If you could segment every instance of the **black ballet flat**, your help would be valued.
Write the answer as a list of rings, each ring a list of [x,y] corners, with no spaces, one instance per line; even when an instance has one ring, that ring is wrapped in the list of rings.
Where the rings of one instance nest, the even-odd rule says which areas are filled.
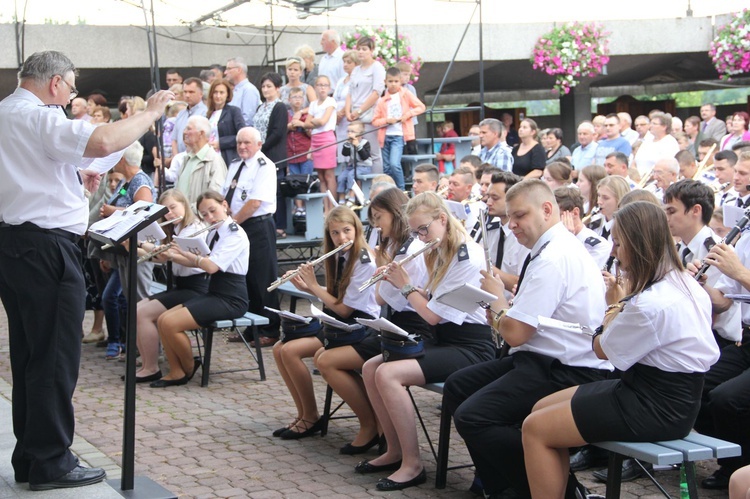
[[[414,486],[420,485],[426,483],[426,472],[424,467],[421,472],[414,478],[405,482],[397,482],[387,478],[381,478],[377,483],[375,488],[379,491],[385,491],[387,492],[401,490]]]
[[[288,430],[289,430],[299,422],[299,418],[295,418],[295,420],[287,426],[274,430],[272,434],[275,437],[280,437],[282,433],[283,433]]]
[[[136,383],[140,383],[153,382],[161,379],[163,375],[161,371],[157,371],[157,372],[151,375],[146,376],[142,377],[135,377],[135,381]]]
[[[323,424],[323,418],[319,418],[315,423],[303,420],[299,420],[304,423],[306,427],[305,431],[299,432],[293,431],[292,429],[288,429],[280,434],[280,438],[286,440],[291,440],[305,438],[314,435],[322,430]]]
[[[199,368],[201,367],[202,363],[200,357],[194,357],[194,368],[192,373],[188,376],[187,375],[187,380],[190,381],[194,376]]]
[[[340,454],[347,455],[353,455],[362,454],[366,452],[373,447],[378,444],[380,440],[380,436],[377,434],[369,442],[364,445],[360,446],[355,446],[350,443],[348,443],[340,449]]]
[[[387,450],[387,443],[385,435],[383,434],[384,435],[380,435],[379,439],[378,448],[378,453],[379,455],[383,455]]]
[[[399,469],[402,464],[402,459],[392,463],[381,465],[374,465],[366,460],[359,463],[355,467],[355,472],[362,474],[368,474],[389,471],[395,471]]]
[[[149,386],[152,388],[161,388],[173,386],[179,386],[187,384],[191,380],[187,375],[182,378],[173,380],[160,379],[151,383]]]

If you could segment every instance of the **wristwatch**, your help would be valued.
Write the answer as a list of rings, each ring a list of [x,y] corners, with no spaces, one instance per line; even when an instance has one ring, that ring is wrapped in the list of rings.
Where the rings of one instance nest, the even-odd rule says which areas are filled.
[[[416,287],[409,283],[401,287],[400,292],[403,297],[408,299],[408,296],[413,292],[417,291]]]

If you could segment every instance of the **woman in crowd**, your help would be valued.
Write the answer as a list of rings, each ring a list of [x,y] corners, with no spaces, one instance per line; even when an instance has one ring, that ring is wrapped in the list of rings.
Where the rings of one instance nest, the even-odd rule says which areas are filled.
[[[372,125],[372,118],[374,114],[374,108],[385,87],[385,68],[374,58],[375,42],[371,37],[362,37],[357,40],[356,48],[359,56],[360,65],[354,68],[351,74],[350,92],[346,99],[346,116],[349,121],[359,120],[365,124],[365,137],[371,145],[371,158],[373,162],[373,173],[382,173],[382,160],[377,136]]]
[[[290,106],[289,98],[290,92],[292,88],[302,88],[304,97],[304,103],[301,109],[306,109],[315,98],[314,85],[309,85],[301,80],[305,67],[305,63],[301,57],[294,56],[287,59],[284,64],[286,69],[287,83],[281,87],[280,96],[282,101],[288,106]]]
[[[172,262],[172,274],[175,278],[175,286],[172,290],[163,292],[141,300],[137,306],[137,332],[136,341],[142,364],[136,375],[136,383],[152,382],[162,378],[162,374],[158,363],[159,349],[159,338],[157,323],[160,316],[168,310],[189,300],[206,294],[208,290],[208,276],[204,270],[191,266],[182,265],[178,262],[183,260],[178,252],[170,249],[152,258],[152,261],[160,263]],[[169,238],[180,235],[191,235],[202,229],[204,224],[195,216],[185,195],[174,189],[169,189],[160,196],[159,203],[170,210],[164,217],[168,220],[181,220],[164,228]],[[149,243],[142,243],[140,253],[145,254],[154,250],[155,246]]]
[[[700,118],[697,116],[691,116],[686,119],[683,127],[685,132],[689,138],[691,149],[694,153],[697,148],[695,141],[700,130]]]
[[[329,252],[352,240],[352,245],[325,261],[325,287],[318,283],[313,266],[309,264],[302,264],[291,282],[297,289],[314,295],[323,302],[325,312],[348,324],[356,324],[355,318],[376,318],[380,313],[373,287],[360,293],[359,288],[374,272],[376,268],[364,238],[362,225],[357,215],[347,207],[340,206],[331,210],[325,219],[325,233],[324,252]],[[272,435],[286,439],[298,439],[314,435],[322,429],[322,422],[318,410],[310,371],[303,359],[315,356],[315,360],[325,352],[323,337],[342,333],[325,325],[323,336],[311,336],[275,343],[273,354],[281,375],[295,403],[297,414],[292,423],[275,431]],[[366,417],[360,409],[362,400],[346,396],[360,414]],[[348,347],[340,346],[331,349],[336,350]],[[326,342],[326,349],[334,345]]]
[[[546,165],[556,161],[557,161],[561,158],[570,158],[572,152],[562,143],[563,137],[563,131],[559,128],[550,128],[546,134],[546,140],[547,142],[545,146],[546,154]]]
[[[452,373],[466,366],[493,359],[495,351],[490,328],[487,324],[484,311],[478,305],[469,314],[438,302],[435,297],[466,283],[479,287],[480,271],[485,266],[483,249],[471,240],[462,225],[451,215],[442,199],[433,192],[424,192],[410,200],[406,209],[406,216],[413,235],[426,243],[439,238],[437,246],[424,254],[428,280],[425,289],[418,289],[410,274],[396,262],[388,265],[387,283],[397,289],[422,319],[435,327],[434,339],[425,341],[424,357],[385,362],[382,356],[375,357],[364,363],[363,374],[368,395],[384,431],[387,443],[387,451],[375,459],[359,463],[355,469],[358,473],[395,472],[377,482],[377,489],[383,491],[399,490],[424,483],[426,479],[425,469],[420,456],[412,403],[404,387],[444,381]]]
[[[596,205],[598,196],[597,187],[599,181],[607,176],[606,170],[603,166],[595,165],[590,165],[585,167],[579,172],[577,185],[584,199],[584,212],[581,217],[588,216]]]
[[[207,103],[207,117],[211,126],[211,132],[209,138],[209,143],[216,151],[220,153],[227,167],[239,157],[237,151],[236,136],[239,130],[246,125],[240,108],[228,104],[233,99],[233,85],[226,79],[215,79],[209,89]]]
[[[614,304],[604,318],[603,332],[599,329],[592,339],[592,347],[599,358],[609,360],[621,373],[621,379],[596,382],[569,388],[551,395],[538,402],[523,424],[523,440],[526,468],[533,497],[546,498],[563,497],[568,479],[569,459],[568,448],[591,442],[614,440],[637,442],[683,438],[690,432],[699,410],[704,374],[718,358],[719,352],[711,331],[711,303],[697,282],[684,271],[671,236],[664,211],[651,203],[635,202],[620,209],[615,216],[613,231],[616,255],[625,277],[623,287],[619,286],[615,278],[608,279],[608,302]]]
[[[750,140],[750,133],[748,130],[748,125],[750,121],[750,115],[746,112],[740,111],[732,114],[731,125],[726,128],[730,132],[722,138],[720,144],[720,150],[731,150],[734,144],[740,141],[746,141]]]
[[[304,70],[301,80],[309,85],[314,85],[318,75],[318,69],[315,63],[315,52],[309,45],[301,45],[296,51],[295,55],[300,58],[301,58],[304,63],[303,72]]]
[[[547,156],[543,147],[537,140],[537,135],[538,127],[535,121],[529,118],[522,120],[518,130],[518,135],[521,142],[513,148],[512,153],[514,159],[513,168],[513,173],[526,178],[541,178],[546,162]]]
[[[543,179],[550,187],[554,191],[556,188],[569,185],[571,181],[572,168],[564,162],[560,161],[555,161],[546,165],[543,171]]]
[[[277,73],[266,73],[261,78],[261,93],[264,100],[260,105],[253,120],[254,126],[260,133],[263,144],[260,150],[275,164],[278,179],[284,178],[287,173],[287,163],[281,161],[286,159],[288,114],[286,105],[280,100],[280,90],[282,83],[281,76]],[[277,229],[277,237],[282,239],[287,237],[285,230],[287,226],[287,212],[285,199],[277,189],[277,205],[274,217]]]
[[[679,150],[679,146],[675,138],[670,135],[671,129],[671,117],[662,112],[658,112],[651,115],[649,130],[653,137],[652,140],[644,141],[636,153],[634,153],[634,161],[641,176],[648,174],[659,159],[666,157],[673,157]]]
[[[359,57],[357,51],[353,50],[348,50],[342,54],[343,65],[345,76],[340,78],[334,90],[333,97],[336,102],[337,118],[336,136],[342,138],[346,136],[349,122],[347,118],[345,106],[347,97],[349,95],[351,80],[351,75],[354,69],[359,63]],[[341,154],[343,143],[339,143],[337,149],[337,158],[339,164],[345,164],[348,160]]]
[[[245,278],[248,271],[249,243],[246,233],[231,218],[227,203],[217,191],[207,191],[198,197],[197,208],[205,223],[211,225],[221,222],[218,227],[208,232],[206,237],[210,250],[209,256],[199,256],[177,248],[172,256],[172,261],[184,267],[192,267],[211,275],[207,294],[195,297],[164,312],[158,319],[157,328],[170,369],[169,374],[149,384],[153,389],[187,384],[200,366],[200,360],[193,357],[190,339],[184,332],[208,326],[216,320],[240,317],[247,311],[248,299]]]
[[[326,350],[316,357],[316,365],[326,381],[333,389],[352,409],[358,417],[360,428],[355,440],[340,449],[340,453],[351,455],[364,453],[380,441],[377,420],[368,399],[361,376],[355,372],[361,370],[365,362],[381,353],[380,340],[375,333],[357,344]],[[379,272],[389,263],[402,260],[425,246],[420,241],[410,237],[408,224],[404,212],[408,199],[400,189],[386,189],[374,198],[369,207],[370,225],[380,230],[380,243],[374,253]],[[378,305],[390,305],[393,311],[390,320],[398,326],[423,335],[428,335],[431,328],[416,312],[392,285],[381,280],[376,286]],[[406,269],[418,287],[423,287],[427,277],[423,258],[418,258],[406,264]]]
[[[597,234],[606,239],[612,240],[611,232],[614,221],[614,215],[618,208],[620,200],[630,191],[630,187],[626,180],[622,177],[614,175],[605,177],[597,185],[597,205],[599,206],[602,217],[602,223],[597,227],[591,227]]]
[[[311,130],[311,142],[313,165],[320,181],[320,191],[325,193],[328,189],[335,196],[337,191],[337,181],[334,170],[337,164],[337,154],[335,129],[336,125],[336,103],[334,99],[328,96],[330,89],[330,79],[326,76],[319,76],[315,82],[316,99],[310,103],[308,114],[303,127]],[[330,202],[326,199],[325,204],[330,208]]]

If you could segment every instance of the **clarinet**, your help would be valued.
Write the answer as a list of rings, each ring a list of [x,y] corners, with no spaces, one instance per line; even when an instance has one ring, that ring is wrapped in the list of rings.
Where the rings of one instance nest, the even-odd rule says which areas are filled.
[[[745,210],[745,211],[743,216],[724,238],[720,242],[719,244],[731,243],[750,221],[750,208]],[[710,266],[709,263],[704,262],[699,270],[695,275],[695,279],[698,280],[704,275]]]

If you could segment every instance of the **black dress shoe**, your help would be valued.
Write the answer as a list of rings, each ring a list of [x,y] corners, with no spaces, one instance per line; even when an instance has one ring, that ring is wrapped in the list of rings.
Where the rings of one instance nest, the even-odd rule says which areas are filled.
[[[173,380],[160,379],[151,383],[149,386],[153,388],[161,388],[173,386],[178,386],[187,384],[190,379],[187,375],[182,378]]]
[[[719,468],[710,476],[701,481],[701,487],[706,489],[717,490],[723,490],[728,489],[730,477],[726,473],[722,468]]]
[[[29,488],[33,491],[37,491],[50,490],[60,488],[68,488],[79,487],[94,484],[100,482],[106,478],[106,472],[100,468],[86,468],[79,465],[69,472],[56,480],[40,484],[30,484]]]
[[[393,463],[381,465],[374,465],[366,460],[359,463],[355,466],[355,472],[362,474],[368,474],[380,472],[391,471],[395,471],[399,469],[402,464],[402,460],[399,460]]]
[[[194,376],[199,368],[201,367],[202,363],[200,357],[194,357],[194,368],[192,372],[189,376],[187,376],[188,381],[190,381]]]
[[[582,471],[594,467],[602,467],[607,465],[608,461],[608,451],[592,446],[588,445],[578,449],[580,450],[570,456],[570,469],[573,471]]]
[[[161,379],[162,377],[162,373],[163,372],[160,371],[156,372],[156,373],[142,377],[138,377],[138,376],[135,377],[135,381],[136,383],[140,383],[153,382]]]
[[[312,423],[304,420],[300,420],[300,422],[304,423],[306,427],[305,431],[299,432],[291,430],[293,429],[288,429],[284,431],[280,434],[280,438],[285,440],[289,440],[305,438],[314,435],[322,430],[323,424],[323,418],[319,418],[316,422]]]
[[[273,431],[272,435],[275,437],[280,437],[282,433],[290,429],[294,426],[299,422],[299,418],[295,418],[295,420],[287,426],[279,428]]]
[[[347,455],[353,455],[362,454],[366,452],[371,448],[378,444],[380,440],[380,437],[377,433],[369,442],[362,446],[355,446],[350,443],[348,443],[340,449],[340,454]]]
[[[635,459],[624,459],[622,465],[622,473],[621,482],[627,482],[646,476],[644,470],[637,464]],[[602,483],[607,483],[608,469],[603,469],[592,473],[592,476],[598,481]],[[644,463],[645,468],[649,473],[653,473],[653,465],[649,463]]]
[[[393,491],[402,490],[414,486],[420,485],[426,482],[426,470],[423,468],[421,472],[414,478],[405,482],[397,482],[387,478],[382,478],[377,482],[376,489],[380,491]]]

